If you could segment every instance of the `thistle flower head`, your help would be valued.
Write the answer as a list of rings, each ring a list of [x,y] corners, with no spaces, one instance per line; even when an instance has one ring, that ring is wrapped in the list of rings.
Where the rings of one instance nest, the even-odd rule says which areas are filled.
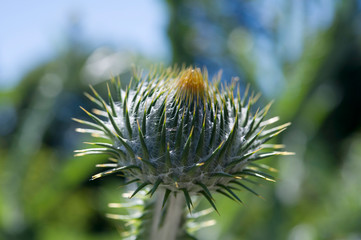
[[[98,165],[109,169],[93,176],[94,179],[121,171],[128,179],[128,183],[137,182],[138,187],[133,194],[150,185],[149,195],[153,195],[159,189],[165,189],[164,204],[171,192],[184,194],[188,208],[192,205],[190,195],[203,195],[216,210],[212,193],[217,192],[237,201],[241,201],[234,192],[235,187],[240,187],[258,195],[244,183],[253,177],[274,182],[274,178],[264,171],[274,170],[263,164],[258,165],[257,160],[276,155],[285,155],[290,153],[278,151],[281,145],[264,144],[284,130],[289,124],[272,127],[268,126],[278,121],[278,117],[266,119],[270,104],[252,114],[252,107],[259,96],[249,95],[247,89],[241,98],[240,90],[235,97],[235,84],[219,90],[219,80],[212,83],[208,80],[208,71],[190,67],[181,69],[171,68],[152,71],[146,76],[134,75],[135,84],[129,84],[125,91],[121,89],[119,81],[112,80],[112,89],[108,88],[108,98],[106,102],[92,87],[94,96],[87,95],[99,108],[94,114],[84,110],[93,120],[93,122],[74,119],[90,127],[89,129],[79,129],[80,132],[86,132],[105,139],[104,141],[89,143],[98,147],[78,151],[77,155],[94,154],[108,154],[112,163]]]
[[[198,68],[189,67],[181,72],[179,76],[175,81],[175,88],[178,96],[185,97],[203,97],[203,96],[206,91],[207,83],[209,83],[202,78],[204,78],[202,74],[200,69]]]

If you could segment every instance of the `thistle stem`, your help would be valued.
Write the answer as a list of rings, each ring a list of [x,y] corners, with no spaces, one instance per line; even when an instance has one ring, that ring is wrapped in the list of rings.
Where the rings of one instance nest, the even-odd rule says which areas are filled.
[[[151,232],[151,240],[176,240],[178,235],[182,232],[182,225],[185,212],[185,200],[183,195],[179,194],[175,195],[171,194],[168,199],[168,204],[162,209],[164,191],[160,191],[157,194],[157,199],[155,205],[155,211],[153,217],[153,221]]]

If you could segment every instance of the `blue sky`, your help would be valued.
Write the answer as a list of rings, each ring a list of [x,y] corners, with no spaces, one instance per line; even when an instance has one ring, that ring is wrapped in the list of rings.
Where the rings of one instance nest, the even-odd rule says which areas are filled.
[[[1,3],[0,12],[0,88],[6,88],[14,86],[28,70],[56,55],[63,48],[66,33],[71,17],[76,15],[80,22],[82,38],[89,39],[89,46],[96,46],[109,45],[121,48],[126,47],[133,51],[139,52],[148,57],[162,59],[169,57],[169,44],[166,33],[168,19],[166,6],[162,0],[134,0],[130,1],[114,0],[103,1],[87,0],[70,0],[54,1],[36,0],[32,1],[12,0]]]

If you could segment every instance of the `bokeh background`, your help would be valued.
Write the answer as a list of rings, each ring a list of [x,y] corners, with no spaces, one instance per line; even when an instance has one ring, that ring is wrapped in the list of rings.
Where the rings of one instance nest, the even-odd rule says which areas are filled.
[[[115,177],[89,182],[90,176],[96,173],[95,164],[105,160],[101,157],[73,158],[73,150],[82,147],[87,138],[73,131],[78,125],[70,119],[85,117],[79,107],[93,108],[83,94],[91,83],[100,89],[111,75],[118,76],[126,83],[129,79],[132,64],[148,69],[152,64],[163,63],[167,65],[182,63],[208,67],[210,74],[215,74],[222,68],[224,82],[230,81],[231,77],[238,76],[242,88],[249,82],[255,91],[261,91],[263,103],[275,99],[270,115],[280,115],[282,122],[292,121],[292,125],[277,141],[287,144],[287,150],[295,152],[295,156],[276,158],[266,161],[279,170],[277,184],[263,184],[254,188],[265,197],[265,201],[246,192],[239,194],[246,204],[242,206],[221,197],[216,198],[221,216],[211,215],[219,222],[215,226],[199,231],[197,235],[200,239],[236,240],[241,239],[280,239],[297,240],[330,239],[354,240],[361,239],[361,1],[313,0],[181,0],[88,1],[82,0],[46,1],[42,0],[28,1],[15,0],[0,2],[0,239],[12,240],[25,239],[47,240],[68,239],[119,239],[120,224],[106,218],[107,203],[121,201],[120,179]]]

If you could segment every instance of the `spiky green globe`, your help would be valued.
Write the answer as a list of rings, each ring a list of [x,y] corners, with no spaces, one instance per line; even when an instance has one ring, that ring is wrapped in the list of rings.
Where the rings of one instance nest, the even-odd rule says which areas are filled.
[[[258,165],[256,161],[275,155],[284,155],[289,153],[277,151],[282,145],[264,144],[269,140],[284,130],[290,124],[285,124],[271,128],[268,126],[278,121],[278,117],[265,119],[270,104],[252,114],[252,106],[257,100],[258,96],[247,96],[248,90],[241,96],[239,89],[235,98],[235,84],[219,89],[220,79],[216,79],[211,83],[208,79],[207,71],[190,67],[179,69],[171,68],[152,71],[148,75],[134,74],[132,83],[123,91],[118,81],[112,80],[111,90],[108,86],[108,97],[107,102],[92,88],[94,96],[86,95],[100,108],[91,113],[83,109],[94,120],[91,122],[74,119],[90,127],[90,129],[77,129],[81,132],[92,133],[94,136],[104,138],[104,142],[92,142],[97,147],[78,151],[77,155],[94,154],[108,154],[112,163],[98,165],[111,169],[93,176],[92,179],[115,173],[122,172],[130,182],[138,182],[138,188],[134,191],[133,196],[140,190],[149,185],[151,196],[160,188],[165,189],[164,204],[171,192],[183,193],[190,209],[192,195],[203,195],[215,209],[212,193],[217,192],[236,200],[241,201],[233,191],[239,187],[257,194],[244,183],[253,177],[273,181],[273,177],[263,171],[273,170],[264,164]]]

